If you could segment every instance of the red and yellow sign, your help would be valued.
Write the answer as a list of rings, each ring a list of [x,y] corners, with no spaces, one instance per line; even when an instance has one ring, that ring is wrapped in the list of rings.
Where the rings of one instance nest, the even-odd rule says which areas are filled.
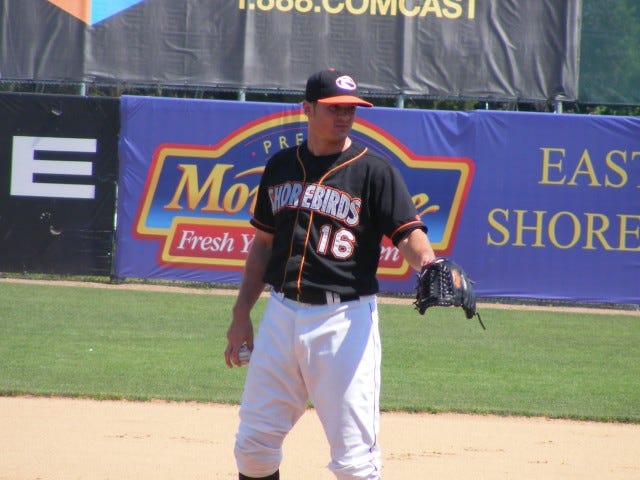
[[[242,270],[254,233],[249,221],[253,214],[260,177],[266,161],[276,150],[302,142],[306,118],[296,109],[257,118],[231,133],[215,145],[173,144],[160,144],[154,152],[135,222],[135,235],[139,238],[155,238],[160,240],[159,261],[163,264],[185,267]],[[431,241],[438,253],[447,253],[451,249],[473,173],[473,163],[467,158],[436,157],[416,155],[385,131],[363,119],[357,119],[352,133],[375,151],[395,161],[404,172],[418,211],[430,228]],[[386,237],[382,246],[378,275],[383,278],[407,278],[411,273],[409,265]],[[422,182],[408,181],[420,171],[429,181]],[[431,193],[429,185],[437,186]]]

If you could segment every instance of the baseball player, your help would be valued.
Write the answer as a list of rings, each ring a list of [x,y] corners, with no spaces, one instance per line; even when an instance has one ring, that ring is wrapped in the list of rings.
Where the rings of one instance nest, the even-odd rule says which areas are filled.
[[[226,365],[241,366],[240,349],[248,347],[251,352],[240,411],[240,421],[234,449],[240,480],[255,478],[278,479],[284,438],[312,401],[330,445],[330,469],[337,479],[380,479],[381,460],[378,444],[381,349],[376,298],[378,287],[376,276],[383,234],[390,238],[413,269],[418,270],[436,259],[428,237],[398,169],[349,137],[357,108],[373,105],[357,96],[357,85],[350,76],[331,69],[313,74],[307,81],[303,110],[308,120],[308,138],[300,145],[277,152],[267,163],[260,185],[252,224],[256,229],[227,334]],[[270,285],[270,296],[255,339],[250,312],[266,285]]]

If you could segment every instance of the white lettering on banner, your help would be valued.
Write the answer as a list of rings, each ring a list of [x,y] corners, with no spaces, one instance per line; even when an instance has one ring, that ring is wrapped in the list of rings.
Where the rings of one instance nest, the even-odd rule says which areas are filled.
[[[62,175],[75,176],[91,176],[93,172],[93,163],[85,161],[43,160],[36,160],[36,151],[79,153],[97,153],[97,139],[14,136],[13,142],[10,196],[17,196],[65,198],[88,199],[95,199],[95,185],[83,184],[71,184],[34,181],[34,174]]]
[[[433,16],[437,18],[456,19],[460,18],[475,19],[476,15],[476,0],[238,0],[238,9],[265,12],[272,11],[283,13],[293,12],[301,14],[314,14],[327,13],[332,15],[347,14],[355,15],[388,16],[422,17]]]
[[[234,240],[228,232],[224,232],[223,236],[217,236],[217,237],[197,235],[195,231],[191,230],[185,230],[182,234],[177,250],[199,251],[203,252],[207,251],[212,252],[234,252]]]
[[[241,236],[243,241],[243,246],[241,252],[243,254],[248,254],[250,248],[252,244],[255,237],[255,235],[242,234]]]
[[[380,261],[389,262],[397,262],[401,260],[399,250],[396,246],[382,246],[380,256]]]

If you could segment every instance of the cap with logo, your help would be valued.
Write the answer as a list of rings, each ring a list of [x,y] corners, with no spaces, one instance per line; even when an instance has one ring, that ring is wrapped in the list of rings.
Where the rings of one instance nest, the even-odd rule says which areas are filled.
[[[312,75],[307,81],[305,95],[305,100],[325,104],[342,104],[355,105],[372,108],[373,104],[362,99],[357,96],[357,84],[350,76],[333,69],[318,72]]]

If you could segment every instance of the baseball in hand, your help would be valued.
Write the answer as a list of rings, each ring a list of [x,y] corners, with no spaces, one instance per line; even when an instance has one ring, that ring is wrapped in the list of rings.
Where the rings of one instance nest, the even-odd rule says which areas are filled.
[[[243,344],[240,348],[238,356],[239,356],[240,363],[241,365],[245,365],[249,363],[251,354],[251,351],[246,344]]]

